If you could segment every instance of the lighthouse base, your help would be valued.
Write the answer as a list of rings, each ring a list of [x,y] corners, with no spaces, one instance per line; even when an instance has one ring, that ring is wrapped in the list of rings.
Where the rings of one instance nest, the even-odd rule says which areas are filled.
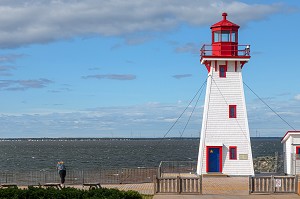
[[[204,175],[203,174],[202,181],[202,194],[217,195],[249,195],[249,177],[222,177],[212,177]]]
[[[200,149],[197,166],[197,175],[204,175],[211,176],[215,175],[228,176],[253,176],[254,174],[252,156],[251,152],[248,147],[244,145],[234,146],[230,145],[226,143],[219,144],[215,143],[216,144],[204,145],[204,150]]]

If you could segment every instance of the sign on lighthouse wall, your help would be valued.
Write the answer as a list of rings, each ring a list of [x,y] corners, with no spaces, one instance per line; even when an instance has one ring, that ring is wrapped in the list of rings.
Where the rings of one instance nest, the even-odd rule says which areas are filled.
[[[244,94],[242,75],[242,70],[244,66],[250,59],[250,45],[238,45],[238,32],[239,26],[227,20],[227,13],[222,13],[223,19],[219,22],[211,26],[212,34],[212,40],[211,45],[204,45],[201,49],[201,64],[204,64],[208,72],[205,102],[204,107],[200,142],[197,169],[197,174],[218,173],[222,173],[228,175],[254,175],[253,163],[245,99]]]

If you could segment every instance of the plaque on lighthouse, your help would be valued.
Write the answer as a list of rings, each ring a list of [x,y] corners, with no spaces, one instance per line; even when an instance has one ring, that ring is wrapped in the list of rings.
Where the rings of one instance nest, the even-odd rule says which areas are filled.
[[[211,26],[211,36],[212,40],[210,45],[204,45],[201,49],[201,57],[200,62],[206,67],[208,75],[207,77],[206,94],[204,106],[201,134],[197,166],[197,175],[212,173],[210,172],[236,176],[243,175],[254,175],[252,155],[246,106],[244,92],[242,76],[242,70],[244,66],[250,59],[250,44],[245,44],[241,45],[238,41],[238,35],[239,25],[232,22],[227,19],[227,13],[222,13],[222,20]]]

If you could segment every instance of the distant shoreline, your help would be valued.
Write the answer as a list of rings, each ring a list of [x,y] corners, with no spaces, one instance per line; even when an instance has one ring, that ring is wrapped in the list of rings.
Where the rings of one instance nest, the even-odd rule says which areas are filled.
[[[0,138],[0,141],[97,141],[110,140],[108,141],[115,140],[120,140],[118,141],[127,140],[167,140],[196,140],[201,138],[195,137],[178,137],[154,138],[121,138],[123,137],[117,138],[76,138],[72,137],[66,138],[68,137],[64,138]],[[281,137],[252,137],[249,139],[253,140],[258,139],[266,139],[268,140],[279,139],[280,141]]]

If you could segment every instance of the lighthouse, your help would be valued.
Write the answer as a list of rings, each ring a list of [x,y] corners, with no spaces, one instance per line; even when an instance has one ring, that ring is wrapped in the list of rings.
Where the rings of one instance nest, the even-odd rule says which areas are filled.
[[[235,176],[254,175],[253,162],[245,100],[242,76],[242,70],[244,66],[250,59],[250,45],[242,45],[238,44],[238,32],[239,26],[227,20],[227,13],[222,14],[223,19],[217,23],[211,26],[212,40],[211,45],[203,45],[200,51],[201,55],[200,62],[206,67],[208,74],[202,125],[197,167],[197,175],[216,173]]]

